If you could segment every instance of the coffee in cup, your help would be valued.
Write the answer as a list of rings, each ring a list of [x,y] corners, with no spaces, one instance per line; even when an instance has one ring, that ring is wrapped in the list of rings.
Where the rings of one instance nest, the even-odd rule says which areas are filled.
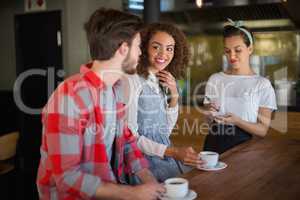
[[[166,192],[166,196],[172,198],[182,198],[186,196],[189,190],[188,183],[188,182],[186,179],[182,178],[170,178],[166,180],[165,179],[164,185],[165,183]]]
[[[217,165],[219,157],[219,154],[217,152],[207,151],[203,151],[199,153],[199,158],[201,158],[201,160],[205,161],[205,164],[203,166],[208,168],[215,167]]]

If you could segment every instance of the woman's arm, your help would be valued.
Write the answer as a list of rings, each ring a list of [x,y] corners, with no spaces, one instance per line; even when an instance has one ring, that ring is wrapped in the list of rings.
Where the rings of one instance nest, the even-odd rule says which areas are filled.
[[[165,152],[168,147],[166,145],[158,143],[144,136],[139,136],[137,139],[137,144],[141,151],[147,155],[152,156],[157,156],[161,158],[164,158]]]
[[[218,122],[228,124],[233,124],[246,131],[253,135],[263,137],[266,135],[270,125],[271,121],[272,110],[268,108],[259,107],[258,114],[257,123],[253,123],[243,120],[235,115],[231,113],[230,113],[225,116],[216,116],[215,119]]]
[[[176,93],[174,92],[172,93],[171,91],[171,96],[169,104],[169,108],[173,108],[177,106],[178,106],[178,101],[179,95],[177,90],[176,88]]]
[[[168,130],[169,128],[168,134],[170,135],[177,121],[178,117],[178,112],[179,108],[178,104],[179,94],[175,78],[173,76],[171,73],[165,70],[163,70],[156,74],[156,75],[159,79],[161,85],[168,88],[170,92],[170,100],[166,109],[168,125]]]
[[[178,101],[179,95],[177,87],[176,80],[171,73],[165,70],[163,70],[156,74],[156,75],[159,79],[161,85],[168,88],[170,91],[171,99],[170,97],[169,108],[170,108],[174,107],[178,105]]]
[[[169,147],[165,145],[155,142],[149,139],[144,136],[139,136],[137,144],[139,148],[140,148],[142,152],[150,156],[158,156],[163,159],[166,156],[171,157],[182,162],[183,163],[187,165],[194,166],[196,167],[204,163],[198,157],[198,156],[197,152],[191,147]]]
[[[178,117],[179,108],[178,104],[174,107],[168,107],[166,110],[167,117],[168,129],[169,132],[168,133],[169,136],[172,132],[172,131],[176,124]]]
[[[166,150],[164,155],[169,157],[173,157],[173,158],[182,162],[183,164],[195,167],[198,167],[205,163],[198,157],[198,153],[191,147],[168,147]]]

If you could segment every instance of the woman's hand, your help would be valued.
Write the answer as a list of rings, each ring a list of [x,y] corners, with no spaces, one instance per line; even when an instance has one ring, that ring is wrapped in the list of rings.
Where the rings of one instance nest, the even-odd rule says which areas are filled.
[[[199,167],[203,165],[204,163],[204,161],[200,159],[197,152],[191,147],[170,147],[168,148],[167,149],[165,155],[169,154],[169,156],[173,157],[173,158],[182,162],[183,164],[195,167]]]
[[[176,85],[177,87],[176,82],[176,80],[171,73],[165,70],[163,70],[159,72],[155,75],[157,76],[159,80],[162,85],[162,86],[166,87],[170,90],[172,97],[175,96],[179,97],[178,96],[178,91]]]

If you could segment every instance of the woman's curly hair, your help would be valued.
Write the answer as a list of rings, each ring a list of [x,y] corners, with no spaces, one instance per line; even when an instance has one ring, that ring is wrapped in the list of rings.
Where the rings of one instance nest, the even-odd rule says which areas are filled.
[[[149,74],[148,67],[149,67],[148,50],[149,42],[154,35],[158,32],[164,32],[172,36],[175,41],[174,57],[170,63],[165,69],[170,72],[176,79],[183,78],[185,74],[185,69],[188,64],[190,53],[189,55],[189,50],[186,38],[184,33],[176,27],[170,24],[164,23],[153,23],[145,27],[141,32],[141,49],[142,53],[139,63],[137,67],[137,73],[145,78],[147,78]]]

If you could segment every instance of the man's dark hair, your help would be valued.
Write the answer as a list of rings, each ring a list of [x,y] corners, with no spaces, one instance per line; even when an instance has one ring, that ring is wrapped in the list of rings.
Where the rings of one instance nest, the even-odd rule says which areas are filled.
[[[243,40],[247,47],[249,47],[251,44],[249,37],[247,36],[245,32],[244,32],[238,28],[235,27],[231,25],[226,25],[223,30],[223,38],[226,38],[234,36],[240,36],[244,39]],[[253,41],[254,39],[253,34],[247,27],[243,26],[239,27],[242,28],[248,31],[250,34],[252,38]]]
[[[123,42],[127,42],[130,46],[132,41],[133,37],[142,27],[142,23],[141,19],[137,16],[127,13],[122,12],[117,10],[111,9],[100,8],[94,12],[86,23],[84,27],[86,32],[89,45],[90,53],[92,60],[107,60],[111,58]]]

